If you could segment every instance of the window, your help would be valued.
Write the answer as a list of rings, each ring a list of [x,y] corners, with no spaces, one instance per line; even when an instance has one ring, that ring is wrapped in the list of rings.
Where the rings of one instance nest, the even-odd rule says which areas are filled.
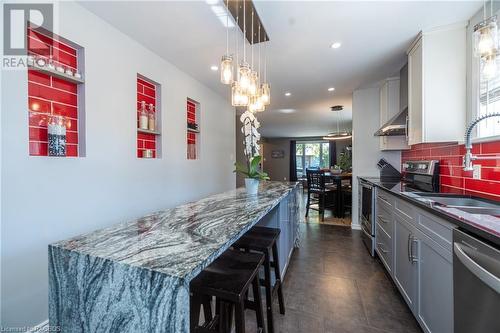
[[[482,77],[481,71],[479,71],[479,103],[477,116],[480,116],[496,112],[500,112],[500,74],[498,73],[493,79],[487,80]],[[482,121],[477,126],[477,136],[479,138],[496,136],[500,135],[500,117],[493,117]]]
[[[472,100],[472,112],[470,121],[480,116],[496,112],[500,112],[500,68],[494,78],[487,80],[481,72],[481,60],[472,55],[473,49],[472,45],[473,41],[472,36],[474,25],[480,22],[483,18],[483,12],[481,11],[471,18],[467,32],[471,62],[471,83],[472,91],[470,95]],[[475,138],[485,138],[489,137],[500,136],[500,117],[493,117],[482,121],[476,127]],[[500,14],[498,11],[495,15]]]
[[[296,142],[296,159],[297,179],[301,178],[306,177],[306,168],[317,168],[321,169],[330,167],[330,151],[328,142],[318,141],[312,142]]]

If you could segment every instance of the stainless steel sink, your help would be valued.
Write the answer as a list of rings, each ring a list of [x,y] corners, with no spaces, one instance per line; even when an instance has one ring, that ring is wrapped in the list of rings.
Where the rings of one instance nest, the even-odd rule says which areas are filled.
[[[444,206],[451,208],[455,208],[469,213],[476,214],[500,215],[500,203],[493,202],[486,199],[479,198],[465,195],[453,194],[446,194],[424,193],[416,193],[417,195],[426,199],[436,204]]]

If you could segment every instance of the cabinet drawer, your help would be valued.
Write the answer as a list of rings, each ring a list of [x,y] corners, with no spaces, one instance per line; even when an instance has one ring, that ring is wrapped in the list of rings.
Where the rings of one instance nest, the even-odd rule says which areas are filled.
[[[404,218],[409,221],[414,221],[415,219],[415,209],[412,204],[400,199],[396,199],[395,202],[395,212],[397,213]]]
[[[376,223],[376,249],[378,254],[386,268],[390,272],[392,272],[392,240],[390,236],[381,228],[380,224]]]
[[[424,233],[434,241],[450,252],[452,252],[452,234],[455,227],[454,225],[422,210],[418,209],[417,222],[418,222],[417,227]]]
[[[377,197],[376,199],[377,205],[383,206],[384,207],[390,211],[391,211],[394,206],[394,202],[395,198],[392,196],[381,190],[378,190],[377,193]]]
[[[377,205],[376,216],[376,223],[379,224],[380,228],[382,228],[390,238],[392,238],[393,230],[393,223],[392,214],[381,204],[382,205]]]

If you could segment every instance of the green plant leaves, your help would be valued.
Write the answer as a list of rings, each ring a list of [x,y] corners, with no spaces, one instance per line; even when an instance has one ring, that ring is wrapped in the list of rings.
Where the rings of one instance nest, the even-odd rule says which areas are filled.
[[[235,168],[234,172],[242,174],[248,178],[250,178],[262,180],[268,180],[270,179],[267,173],[264,172],[259,169],[259,165],[262,158],[261,156],[257,155],[252,158],[248,164],[248,166],[246,166],[240,163],[236,162],[235,164]]]

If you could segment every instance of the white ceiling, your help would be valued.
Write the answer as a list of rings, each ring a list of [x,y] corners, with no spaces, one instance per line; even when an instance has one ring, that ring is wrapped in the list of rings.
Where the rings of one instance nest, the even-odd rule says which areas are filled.
[[[328,110],[330,106],[340,104],[346,106],[341,116],[348,125],[351,118],[352,92],[357,88],[368,85],[395,74],[405,62],[405,50],[420,30],[467,20],[482,7],[482,1],[429,1],[411,2],[407,1],[335,2],[291,1],[257,1],[256,7],[270,38],[268,49],[268,78],[271,84],[272,103],[266,111],[258,115],[262,125],[261,132],[264,137],[289,137],[320,136],[332,131],[336,125],[336,115]],[[212,10],[210,5],[218,0],[201,1],[105,1],[81,2],[82,5],[192,76],[229,99],[229,88],[219,83],[218,73],[210,70],[210,65],[217,64],[226,47],[225,29]],[[330,44],[339,40],[343,45],[338,49],[331,49]],[[330,87],[335,87],[334,93],[326,91]],[[283,94],[289,91],[292,95],[287,97]]]

